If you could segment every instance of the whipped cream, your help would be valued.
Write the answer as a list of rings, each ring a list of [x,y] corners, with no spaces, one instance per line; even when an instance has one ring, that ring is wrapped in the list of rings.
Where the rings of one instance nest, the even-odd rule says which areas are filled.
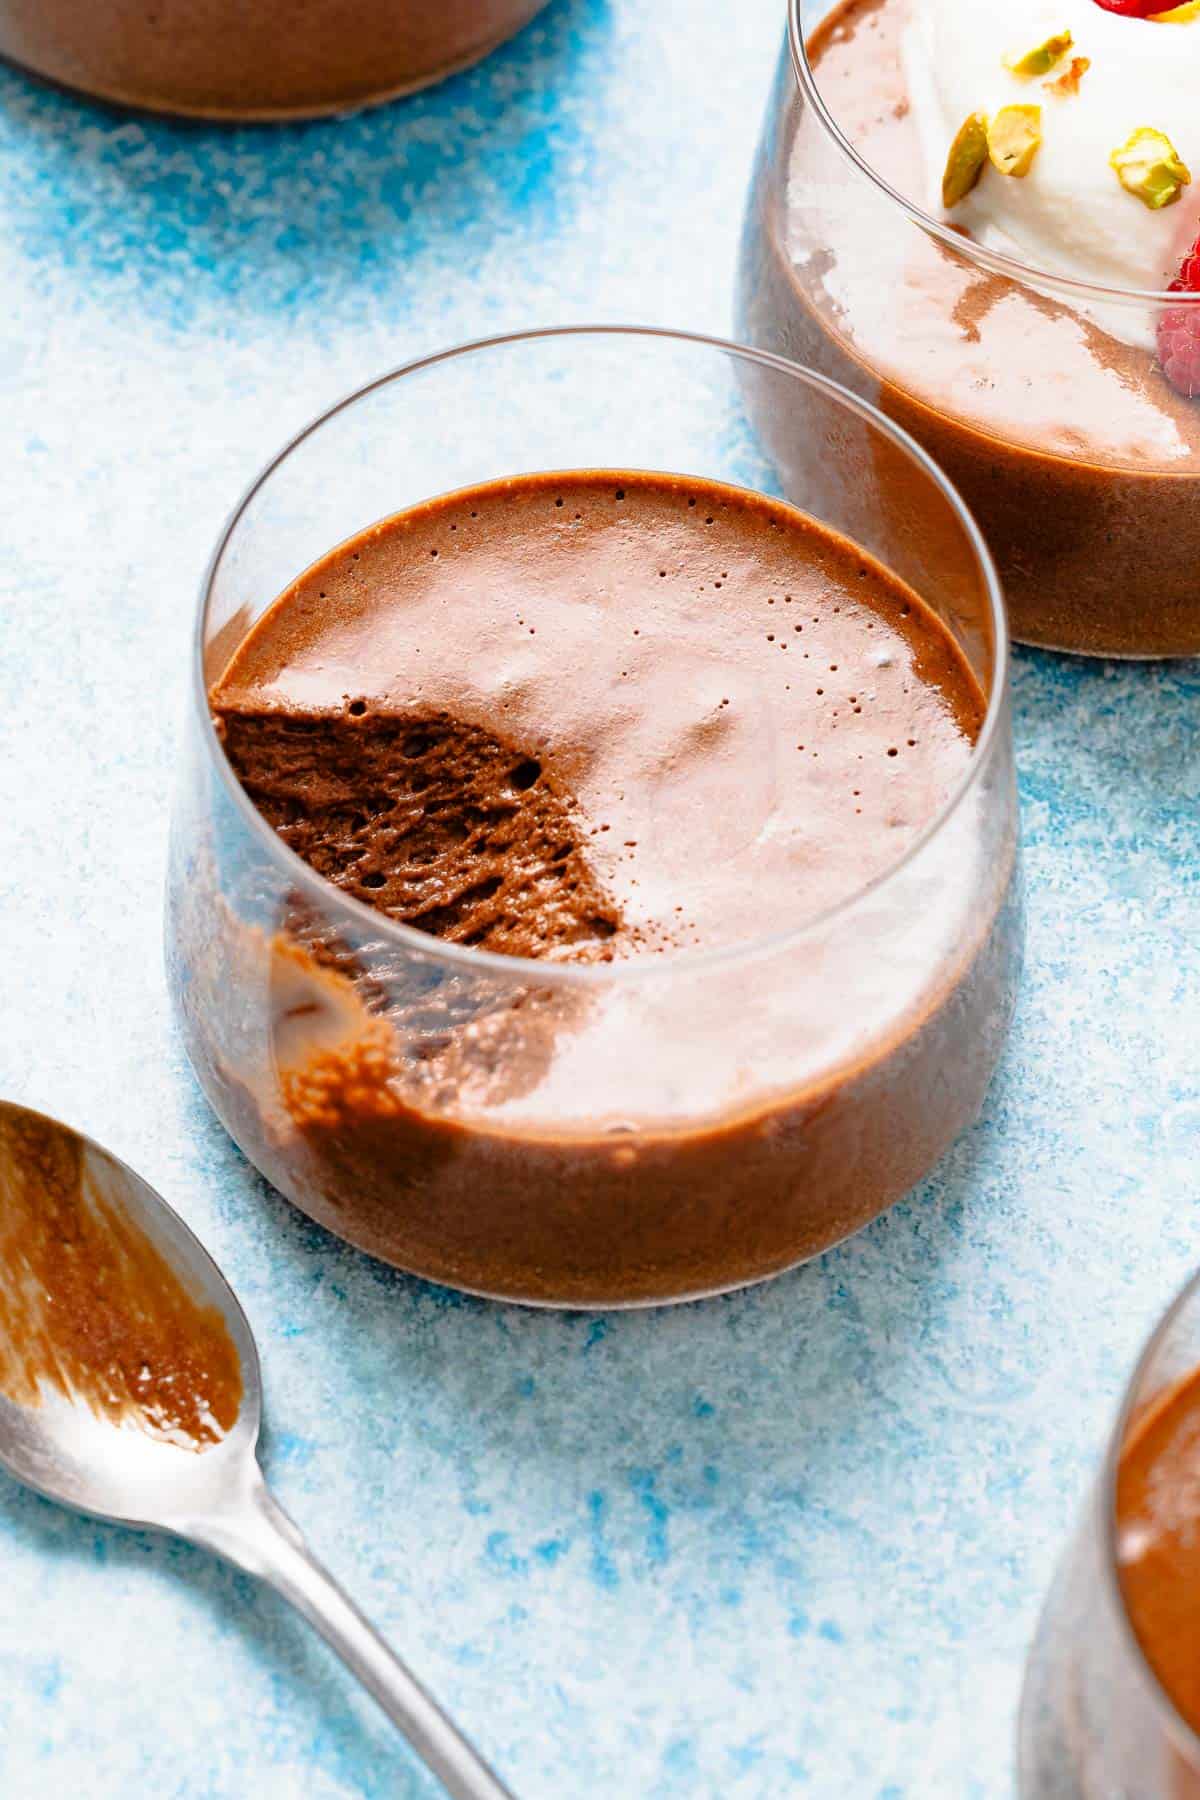
[[[1127,289],[1155,290],[1167,287],[1200,229],[1200,20],[1163,24],[1119,16],[1088,0],[1006,0],[1002,6],[980,6],[976,0],[916,0],[904,45],[906,72],[926,163],[928,190],[921,200],[934,217],[949,217],[983,244],[1048,272]],[[1026,177],[1004,177],[989,165],[975,190],[947,216],[942,207],[941,184],[949,147],[968,114],[1021,104],[1041,106],[1043,142]],[[1108,159],[1140,127],[1164,132],[1194,177],[1176,204],[1155,212],[1122,187]],[[1046,80],[1053,81],[1075,56],[1091,58],[1076,93],[1054,93],[1041,79],[1023,80],[1005,68],[1005,58],[1021,56],[1067,29],[1073,37],[1072,49]],[[1152,321],[1143,308],[1104,305],[1104,327],[1133,343],[1153,339]]]

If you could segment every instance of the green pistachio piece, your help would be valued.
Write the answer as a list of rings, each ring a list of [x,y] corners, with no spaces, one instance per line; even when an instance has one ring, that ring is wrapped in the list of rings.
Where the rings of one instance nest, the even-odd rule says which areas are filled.
[[[943,205],[947,211],[959,204],[972,190],[980,178],[988,157],[988,122],[985,114],[975,113],[967,118],[954,139],[948,155],[942,186]]]
[[[1028,174],[1042,142],[1041,107],[1034,105],[1015,105],[1003,108],[991,120],[988,131],[988,154],[993,165],[1002,175],[1021,178]]]
[[[1166,135],[1152,128],[1138,128],[1125,143],[1111,154],[1110,163],[1123,187],[1138,198],[1151,210],[1159,210],[1177,202],[1183,190],[1191,181],[1190,171],[1181,160]]]
[[[1049,74],[1073,46],[1073,37],[1070,30],[1065,30],[1049,37],[1041,44],[1020,56],[1005,57],[1004,65],[1013,74],[1022,79],[1030,80]]]

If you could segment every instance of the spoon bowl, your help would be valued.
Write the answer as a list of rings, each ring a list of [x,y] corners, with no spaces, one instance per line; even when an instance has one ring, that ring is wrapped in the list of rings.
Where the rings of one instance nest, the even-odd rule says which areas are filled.
[[[42,1114],[0,1100],[0,1468],[49,1499],[107,1521],[166,1531],[206,1546],[272,1586],[294,1605],[360,1679],[455,1800],[512,1800],[512,1796],[306,1547],[301,1534],[268,1491],[256,1454],[263,1411],[259,1356],[247,1318],[219,1269],[184,1222],[138,1174],[87,1137]]]
[[[255,1456],[262,1416],[261,1374],[257,1348],[245,1314],[217,1266],[185,1223],[137,1173],[91,1140],[69,1132],[79,1151],[81,1205],[94,1196],[125,1215],[202,1308],[216,1310],[236,1352],[241,1378],[240,1404],[233,1428],[214,1442],[188,1448],[141,1429],[134,1418],[119,1423],[99,1415],[85,1400],[43,1380],[36,1406],[8,1397],[0,1373],[0,1464],[16,1479],[50,1499],[97,1517],[136,1527],[166,1529],[188,1535],[186,1521],[220,1506],[225,1490],[238,1491],[246,1460]],[[65,1132],[69,1129],[40,1114],[0,1100],[0,1221],[4,1218],[12,1184],[11,1145]],[[3,1298],[11,1283],[23,1275],[18,1259],[4,1252],[11,1241],[0,1227],[0,1340],[4,1338],[6,1318]]]

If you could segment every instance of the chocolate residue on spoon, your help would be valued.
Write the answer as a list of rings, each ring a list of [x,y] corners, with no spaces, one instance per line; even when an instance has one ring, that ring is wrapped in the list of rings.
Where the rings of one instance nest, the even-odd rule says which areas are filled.
[[[103,1189],[103,1168],[74,1134],[46,1120],[0,1110],[0,1392],[20,1406],[39,1407],[48,1388],[87,1404],[97,1415],[116,1424],[133,1423],[149,1435],[198,1452],[220,1441],[237,1420],[243,1389],[240,1359],[220,1311],[195,1300],[156,1247]]]

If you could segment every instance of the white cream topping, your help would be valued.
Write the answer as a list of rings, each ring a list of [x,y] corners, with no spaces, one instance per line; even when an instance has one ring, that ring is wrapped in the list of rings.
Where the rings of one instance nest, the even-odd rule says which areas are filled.
[[[969,0],[916,0],[904,45],[906,71],[926,159],[928,211],[943,218],[941,184],[949,147],[966,116],[1017,104],[1041,105],[1043,142],[1027,176],[1005,178],[989,165],[974,191],[948,215],[980,242],[1048,272],[1125,289],[1160,289],[1169,285],[1200,229],[1200,22],[1156,23],[1111,14],[1091,0],[1010,0],[987,9]],[[1156,212],[1122,187],[1110,164],[1110,155],[1141,127],[1165,133],[1194,177],[1178,203]],[[1068,55],[1045,79],[1022,79],[1005,68],[1005,57],[1020,57],[1065,30],[1074,38]],[[1103,326],[1128,342],[1153,344],[1153,320],[1144,307],[1104,304]],[[1056,93],[1047,87],[1076,55],[1091,59],[1076,93]]]

